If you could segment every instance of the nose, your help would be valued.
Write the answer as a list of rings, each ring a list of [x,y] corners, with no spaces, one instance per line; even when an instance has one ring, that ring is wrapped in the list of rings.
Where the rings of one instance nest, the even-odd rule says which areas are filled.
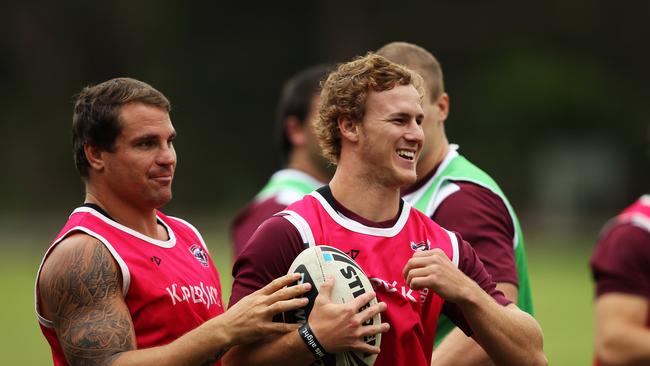
[[[408,125],[408,130],[405,135],[405,139],[410,142],[414,142],[420,146],[424,143],[424,135],[423,130],[421,124],[418,124],[414,118]]]
[[[165,143],[161,149],[157,157],[157,163],[164,166],[169,165],[175,165],[176,161],[176,153],[173,145]]]

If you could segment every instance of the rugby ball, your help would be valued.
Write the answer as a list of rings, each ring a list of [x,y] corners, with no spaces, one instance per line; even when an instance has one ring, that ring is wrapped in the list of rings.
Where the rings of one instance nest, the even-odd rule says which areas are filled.
[[[297,256],[290,267],[288,273],[300,273],[302,276],[298,283],[308,282],[312,285],[311,290],[305,296],[310,300],[306,307],[290,312],[284,313],[284,321],[288,323],[297,323],[304,324],[307,320],[319,291],[320,287],[327,277],[331,276],[336,279],[332,291],[332,303],[345,303],[365,293],[373,290],[371,283],[359,265],[341,250],[330,246],[318,245],[306,249]],[[378,354],[367,354],[363,352],[344,352],[337,354],[331,354],[317,361],[314,365],[335,366],[370,366],[374,364]],[[381,334],[364,338],[367,344],[379,347],[381,340]],[[377,314],[366,324],[381,324],[381,316]],[[373,298],[364,308],[376,304],[378,299]]]

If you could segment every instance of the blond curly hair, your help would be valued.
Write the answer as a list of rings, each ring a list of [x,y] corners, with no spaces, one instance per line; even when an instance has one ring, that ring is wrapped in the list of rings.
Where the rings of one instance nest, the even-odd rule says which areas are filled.
[[[361,123],[365,115],[367,98],[370,92],[380,92],[389,90],[399,85],[413,85],[422,99],[424,93],[422,77],[409,69],[392,62],[385,58],[373,53],[368,53],[367,55],[358,57],[349,62],[340,64],[336,70],[332,72],[324,82],[322,86],[319,116],[315,124],[316,133],[324,156],[335,165],[339,160],[341,149],[341,137],[338,122],[340,117],[345,117],[356,123]]]

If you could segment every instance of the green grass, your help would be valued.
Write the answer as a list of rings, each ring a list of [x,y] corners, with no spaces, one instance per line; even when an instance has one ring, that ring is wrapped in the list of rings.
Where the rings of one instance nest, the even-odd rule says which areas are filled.
[[[593,293],[588,264],[588,259],[591,253],[591,248],[584,246],[561,249],[556,244],[549,248],[540,243],[526,246],[536,311],[535,315],[542,327],[544,333],[545,349],[550,365],[570,366],[577,365],[588,365],[592,364],[593,346],[592,305]]]
[[[593,355],[591,314],[592,290],[587,263],[591,250],[585,245],[575,246],[568,239],[560,240],[529,240],[527,244],[529,266],[536,310],[536,316],[542,326],[545,336],[545,349],[551,365],[568,366],[590,364]],[[0,333],[0,351],[5,365],[42,365],[51,364],[49,348],[40,332],[34,313],[33,290],[35,274],[43,250],[19,249],[8,251],[3,248],[0,254],[0,289],[2,296],[0,319],[4,331]],[[223,298],[227,304],[230,291],[230,253],[222,225],[218,225],[213,232],[203,232],[209,245],[211,254],[222,276]],[[40,237],[16,240],[2,235],[4,242],[11,242],[14,248],[36,248],[38,242],[42,248],[48,240]]]

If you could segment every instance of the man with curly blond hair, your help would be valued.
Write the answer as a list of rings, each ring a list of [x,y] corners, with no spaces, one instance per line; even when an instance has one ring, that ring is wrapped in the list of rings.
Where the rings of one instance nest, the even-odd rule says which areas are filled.
[[[235,264],[231,304],[287,271],[294,258],[305,248],[317,245],[331,245],[347,253],[361,266],[372,282],[379,302],[372,306],[365,305],[376,294],[364,294],[347,304],[334,304],[331,299],[332,279],[324,283],[307,320],[311,334],[325,354],[312,353],[300,332],[267,338],[252,345],[232,348],[224,363],[235,365],[306,365],[318,360],[330,365],[331,354],[354,350],[377,355],[374,365],[429,365],[438,317],[443,312],[484,347],[496,363],[511,365],[543,365],[547,363],[542,348],[542,333],[536,321],[507,300],[496,288],[474,251],[458,234],[446,231],[400,198],[400,188],[416,181],[416,162],[423,143],[422,79],[417,74],[378,55],[370,53],[339,66],[323,84],[317,132],[326,157],[338,166],[331,182],[266,221],[253,236]],[[382,312],[382,325],[365,325],[378,311]],[[378,333],[383,333],[380,347],[365,340]]]
[[[533,304],[528,273],[523,231],[520,226],[516,212],[497,182],[461,154],[458,145],[450,144],[444,127],[450,110],[450,97],[445,91],[441,66],[437,59],[427,50],[417,45],[405,42],[392,42],[380,48],[377,53],[418,73],[425,80],[425,96],[423,103],[425,118],[422,124],[425,140],[417,165],[417,182],[402,189],[403,198],[446,229],[457,232],[471,244],[499,289],[522,310],[533,315]],[[477,343],[467,337],[446,318],[441,317],[436,330],[436,345],[433,357],[437,364],[460,366],[466,365],[489,364],[489,357]]]

